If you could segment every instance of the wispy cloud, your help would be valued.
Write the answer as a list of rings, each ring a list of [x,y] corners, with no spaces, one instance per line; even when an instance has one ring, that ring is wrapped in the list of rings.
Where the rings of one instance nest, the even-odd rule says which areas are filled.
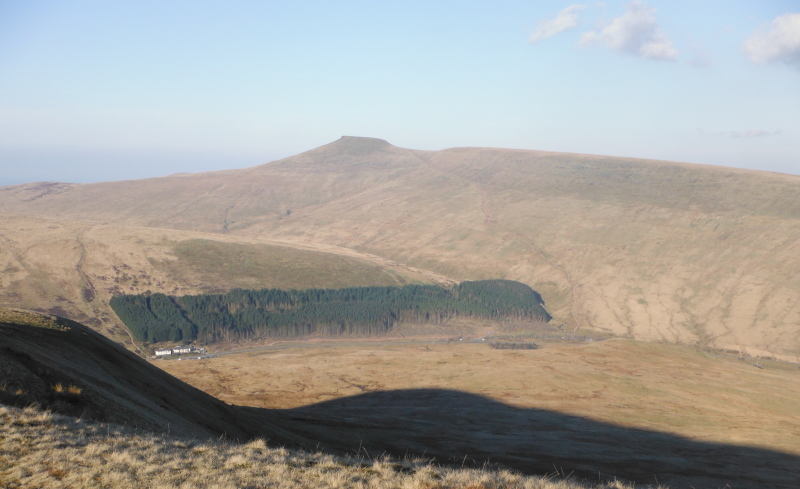
[[[571,29],[577,26],[577,20],[580,12],[586,8],[586,5],[575,4],[568,7],[561,11],[555,18],[540,22],[537,27],[535,32],[530,36],[529,41],[534,44],[551,37],[566,30]]]
[[[692,56],[688,63],[692,66],[698,68],[702,68],[707,67],[712,65],[710,57],[707,51],[702,47],[695,44],[692,48]]]
[[[671,42],[664,36],[655,18],[655,9],[647,6],[644,2],[634,1],[628,5],[627,11],[621,16],[615,19],[607,26],[598,32],[594,31],[587,32],[581,37],[580,45],[587,46],[604,44],[616,51],[645,58],[663,60],[674,60],[678,54]]]
[[[776,135],[781,133],[781,131],[769,131],[763,130],[752,129],[748,130],[744,130],[730,131],[722,134],[727,135],[733,138],[740,139],[757,138],[769,136]]]
[[[800,13],[789,13],[775,18],[768,27],[763,28],[749,37],[742,45],[742,51],[751,61],[759,63],[779,61],[800,66]]]
[[[726,137],[736,139],[746,139],[759,138],[778,135],[783,132],[780,130],[771,131],[760,129],[756,129],[736,130],[716,132],[708,131],[699,127],[697,130],[701,135],[716,137]]]

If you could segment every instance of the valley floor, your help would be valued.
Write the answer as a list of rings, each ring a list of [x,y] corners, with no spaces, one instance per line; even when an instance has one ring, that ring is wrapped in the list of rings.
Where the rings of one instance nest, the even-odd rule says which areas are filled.
[[[428,341],[309,343],[277,349],[240,352],[214,358],[190,361],[156,361],[157,366],[227,403],[282,411],[297,425],[292,428],[309,439],[328,440],[323,446],[339,450],[366,447],[372,452],[426,454],[448,463],[497,461],[526,473],[546,473],[556,467],[586,477],[617,477],[642,484],[660,482],[675,487],[796,487],[800,450],[800,370],[795,364],[771,363],[758,368],[751,363],[685,347],[617,339],[579,343],[543,342],[538,350],[497,350],[484,343]]]

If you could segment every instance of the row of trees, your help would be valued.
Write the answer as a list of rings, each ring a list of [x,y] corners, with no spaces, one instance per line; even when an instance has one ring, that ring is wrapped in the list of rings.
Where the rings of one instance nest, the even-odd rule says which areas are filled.
[[[439,323],[456,316],[549,320],[551,316],[543,309],[541,296],[525,284],[504,280],[488,280],[462,283],[451,288],[428,285],[412,285],[401,287],[360,287],[340,289],[281,290],[277,289],[248,290],[236,289],[226,294],[200,295],[172,297],[163,294],[141,295],[122,295],[112,298],[110,305],[138,340],[152,342],[200,339],[205,342],[225,341],[236,339],[276,336],[297,336],[317,333],[330,335],[351,334],[371,335],[387,332],[398,322]]]

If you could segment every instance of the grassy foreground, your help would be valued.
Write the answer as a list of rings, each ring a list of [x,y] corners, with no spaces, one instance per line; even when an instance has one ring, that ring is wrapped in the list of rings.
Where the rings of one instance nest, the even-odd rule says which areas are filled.
[[[118,425],[94,423],[54,414],[31,407],[24,409],[0,406],[0,484],[7,488],[234,488],[329,488],[488,489],[503,488],[548,489],[627,489],[633,487],[616,481],[593,485],[546,477],[523,476],[506,470],[453,469],[437,466],[426,460],[414,459],[396,460],[384,457],[372,458],[365,454],[343,457],[270,447],[262,439],[239,445],[224,441],[202,442],[134,431]]]

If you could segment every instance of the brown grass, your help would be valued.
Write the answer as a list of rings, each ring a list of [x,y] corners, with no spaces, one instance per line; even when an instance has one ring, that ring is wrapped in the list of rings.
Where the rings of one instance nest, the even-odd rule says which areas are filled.
[[[177,242],[173,249],[176,259],[164,261],[159,265],[179,282],[189,282],[200,280],[212,289],[227,290],[234,288],[278,288],[291,289],[314,288],[337,288],[372,285],[395,286],[404,285],[411,281],[406,276],[365,260],[341,255],[274,245],[257,244],[228,243],[204,239],[190,239]]]
[[[763,370],[733,357],[698,351],[693,348],[619,340],[581,344],[543,343],[539,350],[496,350],[487,345],[463,342],[373,343],[346,343],[315,348],[312,343],[284,349],[228,355],[202,360],[153,362],[161,369],[229,403],[264,408],[294,408],[357,394],[404,389],[449,389],[485,396],[511,406],[546,410],[584,417],[611,424],[659,431],[697,440],[755,446],[800,454],[800,404],[800,369],[792,364],[761,362]]]
[[[79,386],[71,385],[65,386],[59,383],[51,386],[51,390],[58,394],[67,395],[72,395],[76,396],[81,394],[82,390]]]
[[[406,150],[372,140],[346,139],[281,161],[241,170],[88,185],[30,184],[0,191],[0,207],[5,214],[0,224],[0,303],[21,307],[61,308],[77,319],[99,318],[92,326],[119,340],[125,335],[106,305],[112,291],[150,291],[190,293],[206,288],[236,286],[237,275],[179,263],[179,274],[162,264],[175,259],[174,244],[190,238],[251,245],[283,243],[302,249],[326,247],[345,256],[379,257],[401,267],[412,267],[456,279],[501,278],[521,280],[542,293],[555,319],[571,328],[582,327],[648,341],[692,343],[791,360],[800,359],[800,203],[800,177],[734,169],[599,156],[475,148],[431,152]],[[272,285],[270,272],[244,273],[239,283]],[[318,268],[320,276],[331,276],[334,260]],[[379,282],[391,277],[378,270],[370,278]],[[305,270],[304,284],[312,285],[314,270]],[[212,271],[213,283],[203,280],[204,271]]]
[[[69,321],[54,315],[37,313],[25,310],[21,310],[3,307],[0,307],[0,323],[6,323],[19,324],[48,329],[52,329],[61,331],[65,331],[69,329]]]
[[[181,295],[242,288],[280,287],[285,288],[333,287],[414,283],[449,282],[445,277],[398,264],[382,258],[328,245],[293,246],[243,237],[214,235],[194,232],[91,224],[18,216],[7,216],[0,220],[0,240],[4,235],[12,240],[0,247],[0,305],[46,311],[72,318],[135,350],[129,335],[107,304],[112,295],[122,293],[158,292]],[[9,317],[7,322],[25,322],[25,318]]]
[[[387,457],[371,458],[356,454],[348,457],[337,457],[325,454],[289,450],[270,446],[261,438],[245,444],[236,444],[223,441],[205,442],[159,436],[134,431],[117,425],[90,423],[29,408],[23,410],[0,406],[0,481],[4,488],[118,488],[123,489],[154,488],[275,488],[386,489],[393,488],[416,489],[590,489],[628,489],[633,487],[614,481],[602,484],[587,484],[551,477],[531,477],[500,469],[454,469],[437,466],[424,459],[392,459]]]

